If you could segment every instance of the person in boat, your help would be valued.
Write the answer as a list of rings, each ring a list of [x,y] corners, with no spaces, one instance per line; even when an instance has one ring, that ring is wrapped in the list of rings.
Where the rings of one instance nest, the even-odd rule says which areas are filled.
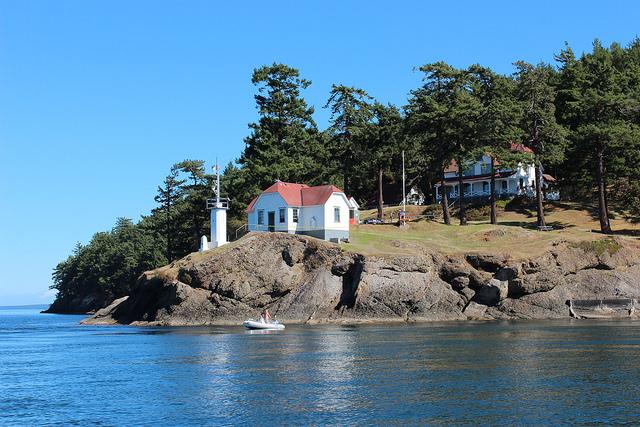
[[[261,321],[263,321],[267,323],[270,323],[271,321],[271,317],[268,309],[266,307],[261,314]]]

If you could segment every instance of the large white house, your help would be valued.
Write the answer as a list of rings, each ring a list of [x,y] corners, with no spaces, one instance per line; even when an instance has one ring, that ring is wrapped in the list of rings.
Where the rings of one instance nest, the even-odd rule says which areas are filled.
[[[284,232],[294,234],[303,234],[326,240],[337,241],[349,238],[349,229],[350,217],[355,219],[358,213],[343,191],[332,185],[327,185],[311,187],[307,185],[277,181],[253,200],[246,209],[249,231],[260,232]]]
[[[501,197],[514,197],[520,195],[535,196],[535,165],[519,163],[515,168],[502,167],[497,160],[495,166],[496,196]],[[491,157],[484,154],[479,160],[467,163],[462,173],[463,177],[464,197],[490,197],[491,167]],[[457,199],[460,193],[457,161],[453,161],[444,171],[445,190],[449,199]],[[524,153],[533,153],[531,149],[519,144],[512,144],[511,150]],[[551,175],[543,174],[545,189],[556,181]],[[558,192],[546,192],[546,199],[559,199]],[[440,183],[436,183],[435,189],[437,201],[441,201]]]

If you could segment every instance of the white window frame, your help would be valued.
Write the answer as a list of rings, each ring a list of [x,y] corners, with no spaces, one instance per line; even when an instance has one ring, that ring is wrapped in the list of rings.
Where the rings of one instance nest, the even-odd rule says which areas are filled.
[[[341,216],[340,207],[338,206],[334,206],[334,223],[340,223],[341,221]]]
[[[293,208],[292,209],[292,222],[294,223],[298,223],[299,219],[299,208],[295,207]]]
[[[260,225],[264,225],[264,209],[263,211],[262,209],[257,211],[257,224]]]
[[[286,208],[282,207],[280,207],[279,210],[279,222],[281,223],[285,223],[286,221]]]

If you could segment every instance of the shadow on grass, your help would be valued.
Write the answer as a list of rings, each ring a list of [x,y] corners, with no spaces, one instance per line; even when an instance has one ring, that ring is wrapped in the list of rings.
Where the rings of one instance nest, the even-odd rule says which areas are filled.
[[[536,222],[511,221],[498,221],[498,225],[518,227],[524,228],[526,229],[537,230]],[[576,227],[575,224],[568,223],[557,221],[553,221],[545,223],[547,224],[545,225],[553,227],[553,231]]]
[[[640,238],[640,230],[638,229],[620,229],[616,230],[613,230],[612,234],[615,235],[627,236]],[[592,231],[600,233],[600,231],[598,230],[592,230]]]

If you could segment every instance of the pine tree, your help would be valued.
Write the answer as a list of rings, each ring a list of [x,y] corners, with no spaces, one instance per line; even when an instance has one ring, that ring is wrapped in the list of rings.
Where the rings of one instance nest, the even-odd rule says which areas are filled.
[[[566,48],[557,58],[561,64],[561,79],[559,104],[562,120],[571,128],[571,157],[583,165],[583,169],[577,169],[578,174],[585,168],[591,169],[590,180],[595,183],[598,203],[598,216],[602,233],[611,233],[609,198],[609,183],[620,177],[627,176],[633,168],[633,161],[627,163],[626,158],[638,148],[637,124],[633,124],[640,108],[640,102],[638,98],[638,65],[634,66],[627,52],[617,44],[612,44],[610,48],[605,48],[596,39],[592,52],[582,55],[580,59],[576,59],[570,49]]]
[[[299,70],[283,64],[274,64],[253,70],[252,82],[259,90],[255,96],[259,117],[258,123],[250,123],[251,135],[245,139],[246,147],[237,163],[246,168],[250,177],[247,182],[251,187],[249,192],[255,195],[276,180],[299,182],[308,182],[316,175],[318,150],[317,143],[317,129],[312,117],[313,111],[301,96],[301,91],[309,87],[311,82],[300,77]]]
[[[443,62],[438,62],[420,67],[420,71],[424,72],[423,84],[420,88],[413,90],[406,109],[407,113],[407,133],[422,142],[422,152],[425,158],[430,159],[430,166],[432,170],[437,171],[437,177],[440,181],[441,200],[444,223],[450,225],[450,216],[444,176],[444,170],[453,161],[455,152],[455,141],[449,138],[450,124],[451,94],[455,89],[456,81],[459,71]]]
[[[330,125],[327,131],[330,143],[329,150],[337,164],[338,173],[342,176],[342,183],[343,191],[348,194],[352,191],[350,183],[356,156],[356,147],[362,143],[362,138],[373,115],[369,102],[372,98],[362,89],[340,85],[333,85],[327,102],[324,107],[329,108],[331,112]]]
[[[512,79],[495,73],[488,68],[478,65],[470,66],[469,72],[472,76],[472,92],[479,100],[481,107],[479,119],[477,123],[479,127],[478,135],[479,139],[478,144],[481,154],[487,153],[491,160],[490,195],[490,220],[491,224],[497,224],[496,193],[496,163],[497,159],[502,166],[515,166],[519,159],[511,151],[512,142],[519,141],[522,137],[518,124],[520,117],[520,109],[515,94],[515,85]]]
[[[178,168],[174,166],[167,177],[163,180],[163,186],[159,186],[157,190],[158,194],[153,199],[161,205],[152,212],[160,216],[160,221],[161,233],[166,240],[166,257],[169,262],[173,260],[177,257],[176,238],[176,233],[179,227],[179,221],[176,221],[178,214],[177,204],[181,201],[183,195],[181,187],[184,181],[178,178],[179,173]]]
[[[561,162],[564,158],[564,154],[566,142],[566,130],[557,123],[555,115],[555,88],[553,83],[554,71],[549,65],[541,63],[535,66],[523,61],[515,62],[518,95],[522,108],[522,117],[520,125],[525,137],[526,145],[533,150],[535,157],[535,180],[537,223],[539,227],[546,225],[544,216],[543,197],[543,163],[551,164]]]
[[[369,125],[367,129],[366,145],[359,149],[361,166],[368,166],[368,169],[375,173],[377,184],[377,195],[378,219],[382,220],[384,203],[383,194],[383,180],[385,172],[388,172],[400,154],[402,139],[402,116],[399,110],[395,107],[391,105],[386,106],[377,102],[372,105],[373,120]]]
[[[178,236],[174,236],[174,241],[176,244],[176,252],[181,255],[189,253],[198,249],[200,236],[208,234],[209,224],[209,216],[206,208],[206,200],[212,196],[211,191],[213,176],[205,174],[205,162],[202,160],[184,160],[174,165],[178,173],[178,178],[182,181],[181,190],[183,193],[183,201],[180,218],[175,220],[181,223],[174,226],[174,230],[179,231]]]

